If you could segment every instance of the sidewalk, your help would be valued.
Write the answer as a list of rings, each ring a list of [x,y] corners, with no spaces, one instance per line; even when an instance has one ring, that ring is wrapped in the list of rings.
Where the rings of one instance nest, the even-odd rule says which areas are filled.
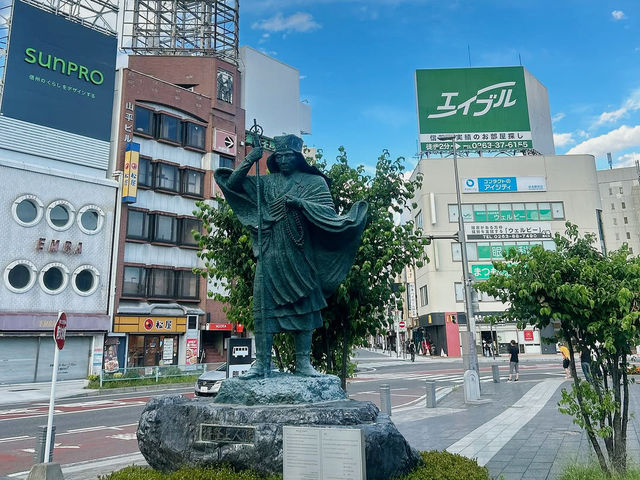
[[[486,465],[494,479],[502,475],[505,480],[554,480],[567,464],[574,462],[585,463],[591,460],[591,447],[585,433],[572,422],[572,417],[559,413],[557,406],[563,388],[569,388],[569,383],[559,379],[540,381],[493,384],[495,393],[482,395],[489,403],[469,405],[464,403],[462,388],[456,390],[442,400],[435,409],[428,409],[423,406],[392,413],[392,419],[400,431],[414,448],[421,450],[446,450],[476,459],[480,465]],[[636,414],[636,418],[630,418],[628,432],[628,460],[640,458],[640,385],[631,384],[630,411]]]
[[[51,391],[51,382],[43,382],[41,383],[30,383],[20,384],[0,385],[0,406],[12,405],[31,402],[49,402]],[[85,395],[97,392],[97,390],[87,390],[85,388],[89,381],[85,379],[76,380],[60,381],[56,382],[56,399]]]

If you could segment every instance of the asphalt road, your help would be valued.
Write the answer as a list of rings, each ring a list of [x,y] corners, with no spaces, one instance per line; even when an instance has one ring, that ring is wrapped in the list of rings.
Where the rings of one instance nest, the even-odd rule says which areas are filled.
[[[135,434],[138,420],[146,402],[154,395],[173,394],[193,395],[193,386],[188,385],[153,392],[148,395],[136,392],[65,399],[57,402],[54,420],[56,427],[54,461],[63,465],[74,464],[108,458],[129,458],[138,452]],[[389,384],[391,391],[391,402],[394,409],[415,405],[425,400],[425,380],[436,380],[440,393],[462,384],[463,372],[461,360],[448,359],[444,362],[434,359],[412,362],[402,361],[371,352],[361,351],[358,355],[359,367],[357,376],[349,381],[347,390],[351,399],[372,401],[379,406],[381,384]],[[0,412],[0,477],[28,471],[33,463],[33,454],[40,425],[46,425],[48,402],[5,406]],[[557,362],[531,362],[521,364],[520,380],[532,380],[561,376],[563,372]],[[486,363],[480,363],[481,382],[492,381],[491,366]],[[504,380],[508,374],[508,363],[500,363],[500,373]]]

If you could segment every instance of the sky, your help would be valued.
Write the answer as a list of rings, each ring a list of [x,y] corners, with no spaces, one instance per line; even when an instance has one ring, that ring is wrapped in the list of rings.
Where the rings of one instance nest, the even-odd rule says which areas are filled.
[[[418,133],[414,77],[416,69],[522,65],[547,88],[557,154],[587,153],[595,156],[598,169],[608,168],[606,153],[612,152],[614,166],[633,166],[640,155],[640,1],[633,0],[240,0],[240,45],[248,45],[298,69],[300,73],[301,100],[310,103],[312,110],[312,134],[304,137],[307,145],[322,148],[327,159],[334,158],[340,145],[345,146],[351,163],[372,166],[385,148],[394,157],[404,156],[410,170],[416,163]]]

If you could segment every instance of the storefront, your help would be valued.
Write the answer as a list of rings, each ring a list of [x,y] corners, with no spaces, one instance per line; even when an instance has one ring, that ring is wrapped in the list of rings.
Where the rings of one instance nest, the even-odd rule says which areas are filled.
[[[113,333],[127,333],[126,348],[126,367],[140,367],[177,365],[181,351],[181,343],[187,327],[187,317],[129,316],[115,316]],[[111,348],[110,357],[113,357],[113,352],[117,354],[118,348]],[[110,363],[109,368],[113,367],[114,363]],[[113,344],[113,340],[108,341]]]
[[[222,323],[210,322],[204,324],[201,332],[202,346],[201,357],[202,363],[209,363],[222,361],[226,361],[226,352],[228,344],[228,340],[232,335],[237,334],[243,335],[244,331],[243,325],[239,324],[237,326],[231,323]]]

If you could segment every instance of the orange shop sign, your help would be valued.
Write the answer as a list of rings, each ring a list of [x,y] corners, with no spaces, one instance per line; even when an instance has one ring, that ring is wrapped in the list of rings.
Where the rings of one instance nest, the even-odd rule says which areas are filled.
[[[114,332],[121,333],[184,333],[186,330],[186,317],[171,317],[149,316],[116,316],[114,322]]]

